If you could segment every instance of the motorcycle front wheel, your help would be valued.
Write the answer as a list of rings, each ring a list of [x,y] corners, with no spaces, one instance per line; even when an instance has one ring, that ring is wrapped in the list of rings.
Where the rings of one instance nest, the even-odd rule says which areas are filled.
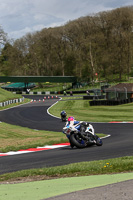
[[[102,146],[103,144],[102,140],[97,136],[96,137],[96,145],[98,146]]]
[[[70,137],[71,144],[72,144],[78,148],[85,148],[87,145],[85,141],[81,138],[80,138],[78,134],[71,134]]]

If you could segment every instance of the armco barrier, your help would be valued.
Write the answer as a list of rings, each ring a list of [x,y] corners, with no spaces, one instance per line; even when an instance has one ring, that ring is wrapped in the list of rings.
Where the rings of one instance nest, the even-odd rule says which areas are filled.
[[[103,105],[112,106],[124,104],[131,103],[133,102],[133,98],[129,98],[131,99],[117,100],[94,100],[89,102],[90,104],[90,106],[100,106],[98,105],[102,106]]]
[[[0,102],[0,107],[3,107],[9,105],[13,103],[17,103],[22,102],[24,101],[24,97],[22,98],[10,100],[4,102]]]

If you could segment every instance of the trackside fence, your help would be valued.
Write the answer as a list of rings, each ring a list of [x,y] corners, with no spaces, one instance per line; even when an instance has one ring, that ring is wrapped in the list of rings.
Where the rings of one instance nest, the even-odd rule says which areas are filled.
[[[31,92],[26,91],[28,92],[24,91],[13,91],[14,94],[20,94],[24,95],[22,94],[26,95],[24,94],[35,95],[33,94],[42,95],[59,94],[64,94],[64,90],[60,91],[42,91],[44,92],[38,91],[34,92],[30,91]],[[79,94],[86,93],[86,90],[80,90],[82,91],[77,90],[79,91],[73,91],[72,89],[72,93],[75,94]],[[87,90],[91,93],[92,93],[95,91],[93,90]],[[71,94],[69,93],[71,92],[66,90],[67,94]]]

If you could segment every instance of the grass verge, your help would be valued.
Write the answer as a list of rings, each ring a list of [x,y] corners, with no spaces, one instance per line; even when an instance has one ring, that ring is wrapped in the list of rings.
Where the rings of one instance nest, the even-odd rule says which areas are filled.
[[[42,180],[54,178],[69,177],[81,176],[85,176],[101,174],[110,174],[117,173],[132,172],[133,170],[133,156],[127,156],[129,157],[124,157],[111,159],[95,161],[88,162],[84,162],[66,165],[62,166],[45,168],[37,169],[25,170],[12,173],[8,173],[6,174],[0,175],[0,181],[15,181],[13,180],[22,181],[26,181],[26,177],[31,180]]]
[[[13,99],[22,98],[22,96],[21,95],[13,94],[13,93],[0,88],[0,102],[2,102]]]
[[[68,141],[65,136],[65,135],[60,132],[44,131],[40,131],[27,128],[23,127],[16,126],[14,125],[10,125],[6,123],[0,123],[0,152],[16,151],[20,149],[33,148],[39,146],[43,146],[47,144],[47,145],[54,144],[60,142],[64,142]]]
[[[65,101],[62,99],[55,105],[49,109],[49,112],[54,115],[60,117],[60,112],[63,110],[65,110],[67,114],[67,116],[74,116],[78,120],[93,122],[101,122],[120,121],[133,121],[133,103],[125,104],[117,106],[90,106],[89,101],[87,100],[73,100]]]
[[[0,102],[2,102],[10,100],[22,98],[22,95],[17,94],[13,94],[13,93],[0,88]],[[0,110],[2,110],[13,107],[14,106],[20,105],[25,103],[30,102],[30,99],[26,99],[25,97],[24,102],[14,103],[11,104],[6,106],[0,107]]]

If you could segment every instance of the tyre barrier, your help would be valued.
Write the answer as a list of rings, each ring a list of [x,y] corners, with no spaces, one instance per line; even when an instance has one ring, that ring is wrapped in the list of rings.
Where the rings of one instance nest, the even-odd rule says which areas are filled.
[[[15,103],[19,103],[24,102],[24,97],[22,98],[9,100],[4,102],[0,102],[0,107],[2,107]]]
[[[96,100],[97,98],[97,100],[101,99],[105,99],[105,95],[85,95],[87,96],[83,96],[84,101],[85,100],[89,99],[92,100]]]
[[[124,104],[131,103],[133,102],[133,98],[128,98],[130,99],[116,100],[111,100],[113,101],[109,100],[94,100],[89,102],[90,104],[90,106],[97,106],[101,105],[102,106],[103,105],[112,106]]]

